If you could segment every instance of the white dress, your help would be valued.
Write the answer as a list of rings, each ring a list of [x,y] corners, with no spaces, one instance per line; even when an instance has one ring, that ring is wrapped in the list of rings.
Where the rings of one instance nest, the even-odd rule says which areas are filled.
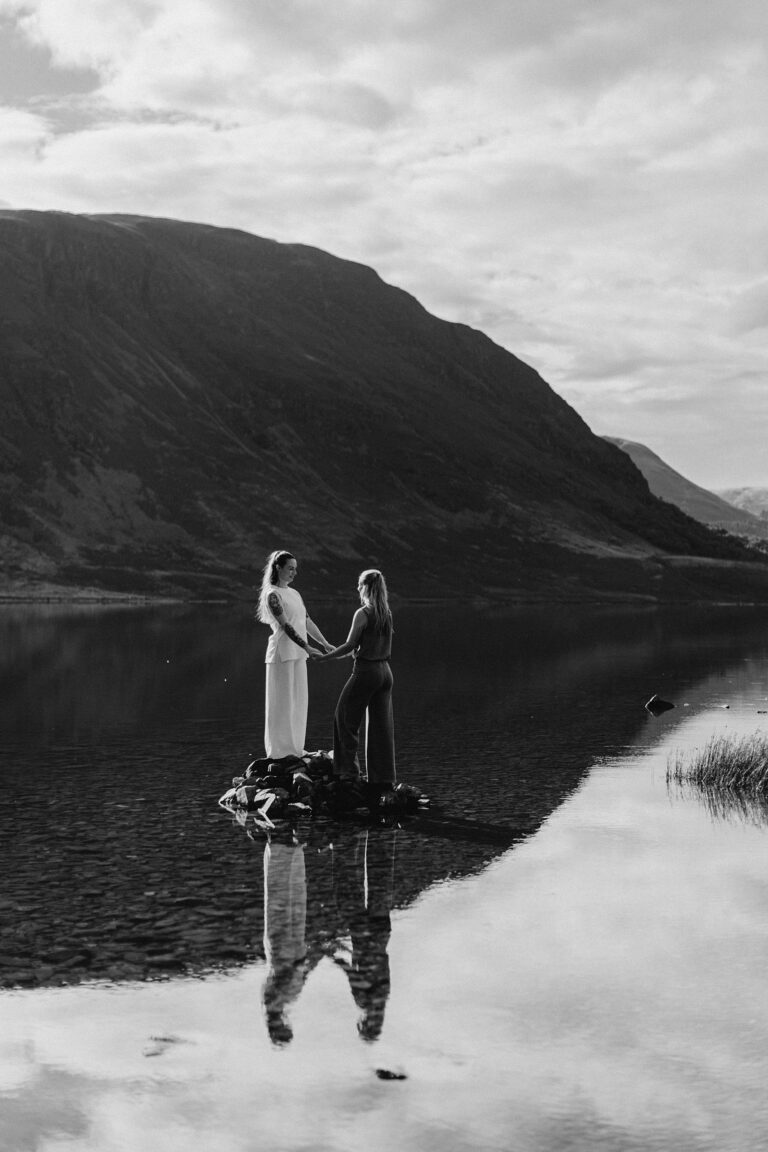
[[[265,716],[265,750],[268,757],[277,759],[290,755],[302,756],[305,752],[304,746],[308,709],[307,652],[288,637],[277,621],[273,621],[265,658],[266,669]],[[273,590],[281,599],[285,622],[291,625],[300,637],[306,641],[306,609],[300,594],[292,588],[275,586]]]

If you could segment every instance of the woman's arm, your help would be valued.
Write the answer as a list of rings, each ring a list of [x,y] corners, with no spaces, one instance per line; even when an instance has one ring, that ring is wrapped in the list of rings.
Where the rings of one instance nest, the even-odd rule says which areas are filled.
[[[321,661],[331,659],[340,658],[347,655],[355,649],[358,645],[367,621],[367,616],[362,606],[354,614],[347,640],[341,645],[330,650],[326,655],[319,658]]]
[[[290,623],[285,620],[282,603],[277,593],[273,592],[269,594],[267,603],[278,624],[292,641],[311,655],[317,656],[321,655],[318,649],[312,648],[307,641],[302,639]]]
[[[307,633],[324,646],[327,651],[330,651],[334,646],[326,640],[317,626],[311,618],[307,615]]]

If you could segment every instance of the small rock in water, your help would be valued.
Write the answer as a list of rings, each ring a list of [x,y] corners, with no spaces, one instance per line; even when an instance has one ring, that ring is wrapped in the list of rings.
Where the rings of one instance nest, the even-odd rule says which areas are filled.
[[[658,697],[655,693],[645,704],[645,709],[655,716],[672,709],[675,708],[675,705]]]

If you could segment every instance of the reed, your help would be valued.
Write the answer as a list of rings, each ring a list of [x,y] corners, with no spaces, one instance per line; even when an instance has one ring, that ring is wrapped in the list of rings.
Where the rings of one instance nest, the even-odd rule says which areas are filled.
[[[760,797],[768,795],[768,736],[760,732],[739,738],[713,735],[704,747],[686,751],[676,750],[670,757],[667,764],[667,781],[681,785],[685,784],[694,785],[704,791],[722,791],[749,796]]]

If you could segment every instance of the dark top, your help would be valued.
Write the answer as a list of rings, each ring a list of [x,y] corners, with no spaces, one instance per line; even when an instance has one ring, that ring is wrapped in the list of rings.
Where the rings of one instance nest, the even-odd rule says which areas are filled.
[[[390,612],[384,630],[379,632],[375,628],[375,618],[371,610],[364,606],[363,607],[367,617],[367,622],[354,653],[354,659],[368,661],[382,661],[389,660],[391,655],[391,646],[393,627],[392,616]]]

